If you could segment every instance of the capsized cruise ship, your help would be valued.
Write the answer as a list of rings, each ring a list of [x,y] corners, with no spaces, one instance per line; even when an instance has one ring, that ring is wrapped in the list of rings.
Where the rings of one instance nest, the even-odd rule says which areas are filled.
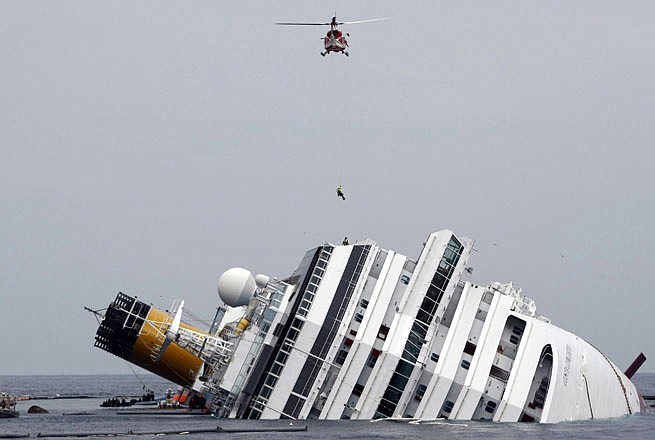
[[[492,282],[483,286],[469,281],[472,270],[468,262],[474,242],[444,229],[428,236],[418,259],[383,249],[371,240],[350,245],[324,244],[308,251],[290,277],[278,279],[235,268],[226,271],[218,280],[218,293],[224,305],[218,307],[212,328],[204,330],[182,323],[183,302],[174,305],[174,316],[120,292],[103,314],[95,339],[95,346],[206,396],[210,412],[221,418],[268,419],[371,419],[394,418],[552,422],[617,417],[642,411],[645,405],[631,379],[595,346],[537,314],[535,303],[510,282]]]

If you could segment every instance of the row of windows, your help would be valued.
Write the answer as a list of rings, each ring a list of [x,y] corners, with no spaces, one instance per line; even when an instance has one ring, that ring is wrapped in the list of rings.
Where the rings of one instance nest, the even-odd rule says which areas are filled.
[[[425,342],[425,338],[427,333],[427,328],[418,321],[415,321],[410,332],[403,353],[402,358],[415,364],[421,349]]]
[[[341,299],[341,303],[336,315],[332,318],[334,322],[331,326],[330,330],[323,342],[323,345],[317,354],[318,357],[323,358],[326,356],[336,335],[339,325],[345,313],[352,295],[354,291],[370,249],[370,245],[368,245],[356,250],[360,252],[358,262],[349,280],[348,280],[346,289]],[[356,318],[360,323],[363,319],[363,315],[357,314]],[[351,255],[351,259],[356,256],[355,251]],[[340,294],[338,287],[335,296]],[[325,321],[323,325],[325,327]]]
[[[259,396],[264,405],[265,405],[273,390],[284,367],[295,342],[304,325],[304,321],[298,318],[294,318],[283,343],[277,355],[273,364],[266,377],[264,385],[260,391]],[[274,332],[278,334],[281,332],[282,327],[279,323]],[[261,411],[255,412],[254,416],[258,418]]]
[[[398,363],[381,401],[378,407],[377,412],[387,417],[391,417],[398,403],[407,384],[413,369],[413,365],[401,358]]]
[[[388,417],[392,415],[398,403],[416,361],[425,342],[428,327],[430,326],[454,269],[458,262],[463,247],[455,237],[451,236],[450,240],[435,273],[417,314],[403,351],[402,358],[399,362],[388,386],[383,398],[378,407],[377,412]]]
[[[319,287],[323,276],[327,267],[333,248],[331,247],[324,247],[318,261],[315,266],[307,287],[304,293],[303,298],[296,314],[302,316],[307,316]]]
[[[313,302],[316,293],[319,287],[320,279],[318,283],[310,282],[306,289],[301,303],[297,314],[306,317]]]
[[[452,237],[446,250],[451,252],[448,257],[444,254],[433,277],[432,281],[417,313],[415,322],[409,337],[403,354],[403,358],[415,362],[421,350],[427,330],[433,319],[444,293],[449,280],[458,261],[460,248],[455,254],[452,253],[453,239],[458,244],[455,238]],[[454,255],[454,259],[450,258]]]

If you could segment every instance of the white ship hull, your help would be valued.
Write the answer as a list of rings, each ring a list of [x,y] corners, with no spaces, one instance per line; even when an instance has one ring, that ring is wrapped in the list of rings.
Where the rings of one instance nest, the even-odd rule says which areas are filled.
[[[467,263],[474,243],[447,230],[429,235],[419,258],[414,260],[370,242],[339,246],[328,244],[309,250],[291,277],[281,280],[258,276],[256,282],[245,269],[231,269],[219,279],[219,294],[227,305],[217,330],[208,335],[214,348],[204,352],[197,334],[178,333],[172,346],[186,347],[203,365],[192,372],[194,389],[210,397],[210,408],[217,416],[238,418],[349,419],[399,418],[549,422],[617,417],[641,411],[640,397],[633,383],[608,358],[590,344],[537,315],[535,304],[510,283],[482,286],[466,281],[471,271]],[[149,357],[154,360],[163,357],[155,351]]]

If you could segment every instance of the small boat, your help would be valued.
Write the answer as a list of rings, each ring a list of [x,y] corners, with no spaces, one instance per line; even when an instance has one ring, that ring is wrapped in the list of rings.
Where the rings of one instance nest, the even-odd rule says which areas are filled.
[[[101,407],[112,407],[110,408],[119,407],[125,407],[133,405],[136,401],[136,399],[133,399],[127,400],[124,398],[117,397],[113,398],[109,398],[99,405]]]
[[[16,397],[8,394],[4,392],[0,392],[0,418],[14,418],[19,416],[19,412],[15,410],[16,401]]]

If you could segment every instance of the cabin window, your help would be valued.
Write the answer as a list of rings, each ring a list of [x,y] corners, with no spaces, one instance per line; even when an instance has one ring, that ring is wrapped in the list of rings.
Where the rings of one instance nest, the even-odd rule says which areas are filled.
[[[365,310],[368,307],[369,303],[369,301],[365,299],[362,299],[360,302],[360,307],[364,308]]]
[[[364,389],[364,385],[357,383],[353,388],[352,394],[356,396],[361,396],[362,393]]]
[[[305,299],[303,299],[298,310],[297,315],[302,316],[307,316],[309,308],[311,307],[311,303]]]
[[[288,333],[287,334],[287,338],[294,341],[296,340],[299,333],[297,330],[293,329],[289,329]]]
[[[422,400],[423,397],[427,389],[427,385],[423,384],[419,384],[415,395],[415,400]]]
[[[407,275],[401,275],[400,280],[403,284],[408,285],[410,280],[410,277]]]
[[[343,365],[348,353],[348,351],[342,349],[339,352],[335,358],[334,364]]]
[[[375,365],[380,354],[380,350],[372,349],[367,360],[367,366],[371,368],[373,368]]]
[[[272,388],[268,386],[264,386],[260,394],[263,398],[267,398],[271,395],[272,391]]]
[[[438,362],[439,358],[439,354],[433,352],[430,357],[431,360],[435,362]]]
[[[363,319],[363,315],[359,313],[356,313],[354,317],[354,320],[359,323],[361,323]]]
[[[495,411],[497,404],[496,402],[492,401],[488,401],[485,407],[485,411],[489,413],[493,413]]]
[[[450,413],[452,410],[454,406],[454,403],[451,401],[446,401],[443,406],[443,407],[442,411],[445,413]]]
[[[451,265],[444,260],[442,259],[439,264],[437,270],[442,274],[446,276],[450,276]]]
[[[265,381],[265,384],[273,388],[276,385],[278,378],[272,375],[268,375]]]
[[[509,340],[511,344],[517,345],[519,343],[520,339],[517,335],[513,334],[511,334]]]
[[[277,376],[279,376],[283,368],[283,365],[276,362],[276,363],[273,364],[270,371],[271,373]]]
[[[470,362],[466,360],[462,360],[461,365],[461,367],[467,370],[470,368]]]
[[[447,261],[452,264],[454,263],[457,257],[457,253],[452,249],[451,248],[447,248],[444,253],[444,259]]]
[[[378,335],[377,337],[382,340],[384,341],[389,331],[389,328],[381,324]]]

